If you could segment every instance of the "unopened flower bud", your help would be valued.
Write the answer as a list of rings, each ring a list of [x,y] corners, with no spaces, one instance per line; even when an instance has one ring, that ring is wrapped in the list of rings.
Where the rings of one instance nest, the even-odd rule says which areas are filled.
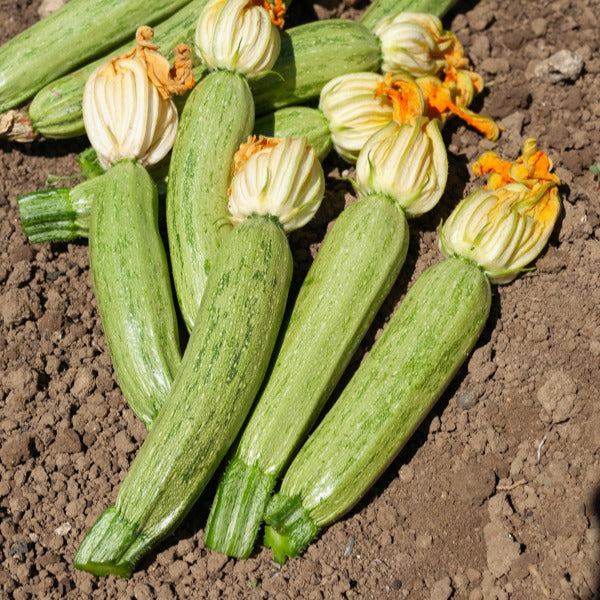
[[[96,151],[102,166],[106,168],[121,159],[135,159],[145,166],[156,164],[169,152],[174,142],[178,121],[177,111],[171,93],[181,93],[194,85],[189,48],[181,44],[175,50],[175,66],[171,68],[166,58],[159,54],[155,45],[151,43],[152,29],[148,27],[140,27],[136,35],[137,48],[96,69],[87,80],[83,96],[83,119],[90,142]]]
[[[441,21],[434,14],[402,12],[398,14],[382,19],[373,30],[381,42],[383,60],[381,68],[383,72],[405,72],[415,77],[430,75],[439,75],[447,66],[446,54],[453,46],[454,34],[443,29]]]
[[[387,194],[397,201],[409,217],[415,217],[428,211],[440,200],[446,185],[448,168],[446,150],[437,123],[420,116],[411,124],[398,125],[394,122],[373,135],[368,141],[359,155],[356,167],[356,176],[357,186],[361,194],[380,193]]]
[[[250,0],[211,0],[203,10],[197,23],[195,41],[198,54],[206,66],[211,69],[221,68],[240,72],[250,79],[262,77],[274,64],[278,57],[280,49],[280,33],[274,22],[282,22],[282,14],[275,13],[270,4],[258,4]],[[276,6],[281,9],[280,3]]]
[[[302,227],[313,217],[320,205],[324,193],[325,183],[323,171],[314,151],[304,138],[259,138],[251,137],[247,144],[242,145],[235,158],[235,172],[229,191],[229,208],[234,224],[254,214],[275,216],[286,232]]]

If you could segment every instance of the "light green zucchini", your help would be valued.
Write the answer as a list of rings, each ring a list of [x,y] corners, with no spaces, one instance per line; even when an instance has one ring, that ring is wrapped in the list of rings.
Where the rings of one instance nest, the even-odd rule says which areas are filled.
[[[158,198],[155,184],[145,168],[133,161],[125,160],[115,164],[106,173],[87,182],[93,189],[94,199],[89,233],[90,269],[102,325],[118,383],[128,403],[146,426],[150,426],[170,389],[172,380],[181,363],[177,320],[171,289],[166,256],[158,228]]]
[[[353,507],[389,465],[448,385],[476,342],[488,317],[491,299],[490,283],[482,268],[466,259],[449,258],[433,266],[418,278],[340,397],[294,459],[283,480],[280,491],[271,499],[266,512],[265,544],[271,547],[278,562],[296,555],[315,537],[320,529],[336,520]]]
[[[131,31],[130,40],[111,53],[74,71],[42,88],[33,99],[28,114],[33,130],[46,137],[53,138],[73,137],[85,134],[82,113],[82,96],[85,83],[92,71],[112,58],[128,51],[134,46],[133,37],[134,27]],[[183,8],[169,18],[155,27],[153,42],[160,46],[161,53],[171,60],[173,56],[172,49],[179,43],[186,43],[190,48],[194,48],[194,34],[197,18],[208,0],[188,0]],[[136,26],[146,23],[143,16],[138,19]],[[200,77],[204,70],[200,68]],[[177,96],[176,101],[182,102]]]
[[[18,105],[32,96],[44,86],[92,57],[102,54],[133,35],[139,25],[144,24],[150,25],[160,21],[190,1],[188,0],[71,0],[60,9],[36,23],[0,47],[0,112]]]
[[[128,578],[137,561],[159,540],[173,530],[196,501],[239,431],[264,376],[283,315],[291,277],[292,258],[285,234],[276,220],[268,216],[253,216],[236,226],[223,244],[218,261],[212,271],[183,360],[170,393],[120,489],[115,505],[105,510],[80,545],[74,560],[75,567],[100,575],[112,574]]]
[[[318,96],[323,86],[330,80],[339,75],[355,72],[378,70],[380,62],[380,51],[379,40],[364,27],[353,21],[338,19],[330,19],[305,24],[283,32],[279,58],[268,75],[251,83],[257,114],[262,114],[285,106],[302,103]]]
[[[247,557],[252,551],[265,508],[279,475],[297,450],[330,395],[401,269],[408,249],[408,225],[403,210],[389,196],[372,194],[361,199],[343,211],[326,237],[305,279],[279,343],[275,361],[240,440],[233,458],[220,481],[206,527],[205,540],[208,547],[235,557]]]
[[[242,75],[224,69],[210,74],[198,84],[191,94],[182,114],[172,155],[168,179],[166,212],[171,268],[181,312],[188,329],[192,329],[208,276],[216,260],[222,240],[231,229],[229,218],[227,192],[233,173],[233,157],[242,142],[246,141],[254,126],[254,105],[247,81]]]

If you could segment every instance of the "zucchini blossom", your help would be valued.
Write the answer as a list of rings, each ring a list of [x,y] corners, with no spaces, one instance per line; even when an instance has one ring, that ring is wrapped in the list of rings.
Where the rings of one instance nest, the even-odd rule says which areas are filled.
[[[302,227],[314,216],[320,205],[325,189],[324,173],[314,150],[307,142],[305,138],[271,138],[251,136],[246,144],[241,146],[235,157],[235,171],[229,191],[229,207],[232,222],[237,223],[254,214],[263,215],[267,214],[276,218],[286,232]]]
[[[278,0],[274,6],[267,2],[258,2],[254,0],[212,0],[205,7],[201,13],[197,24],[195,37],[196,51],[205,65],[210,69],[226,69],[242,73],[249,79],[260,78],[271,69],[278,57],[281,43],[279,29],[283,24],[284,5]]]
[[[440,248],[446,256],[459,255],[480,264],[493,283],[507,283],[513,280],[543,249],[552,231],[560,212],[560,201],[558,195],[559,178],[550,172],[553,162],[542,152],[537,150],[535,140],[529,139],[524,142],[522,156],[514,162],[503,161],[493,152],[486,152],[474,165],[474,172],[479,175],[490,174],[486,187],[476,191],[458,204],[440,231]]]
[[[388,195],[395,199],[404,210],[408,217],[416,217],[428,211],[435,206],[441,197],[446,185],[448,169],[446,149],[437,122],[419,115],[411,122],[400,124],[394,121],[376,133],[369,139],[360,153],[356,165],[356,182],[360,194],[380,193]]]
[[[105,169],[121,159],[135,159],[145,166],[156,164],[169,152],[174,142],[178,124],[178,114],[171,95],[184,93],[194,85],[191,64],[191,52],[187,46],[180,44],[174,49],[175,57],[172,69],[167,59],[157,52],[158,46],[152,43],[153,31],[150,27],[144,26],[137,29],[136,38],[137,47],[96,69],[87,80],[83,96],[83,119],[89,139]]]

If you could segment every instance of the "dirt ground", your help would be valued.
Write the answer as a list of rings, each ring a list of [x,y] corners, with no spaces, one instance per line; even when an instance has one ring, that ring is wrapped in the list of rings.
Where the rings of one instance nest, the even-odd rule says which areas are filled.
[[[443,23],[457,33],[487,87],[475,108],[498,119],[505,130],[496,145],[456,122],[444,130],[450,157],[450,184],[441,205],[429,217],[413,221],[408,262],[349,371],[353,371],[411,282],[438,258],[436,226],[458,199],[481,184],[469,173],[469,166],[482,151],[494,147],[506,157],[517,157],[523,138],[536,137],[540,148],[549,154],[562,181],[563,216],[533,271],[494,291],[492,315],[479,344],[439,403],[374,489],[350,514],[329,529],[300,557],[279,568],[264,548],[242,562],[205,550],[202,533],[211,499],[211,487],[178,532],[142,563],[130,580],[100,579],[74,570],[70,564],[78,543],[104,507],[111,503],[144,435],[144,428],[127,408],[114,379],[93,296],[86,243],[30,245],[20,227],[16,195],[44,187],[47,174],[69,175],[76,172],[75,153],[85,147],[85,140],[38,142],[25,146],[0,143],[0,598],[31,598],[300,598],[563,599],[600,597],[600,414],[596,406],[600,381],[600,183],[588,167],[600,161],[600,13],[597,0],[520,1],[483,0],[460,2]],[[350,187],[333,179],[347,167],[333,156],[326,162],[330,200],[306,232],[291,237],[297,268],[295,290],[327,228],[349,197]],[[0,43],[38,19],[38,0],[0,1]],[[364,5],[341,5],[335,0],[314,7],[296,0],[296,21],[333,16],[357,17]]]

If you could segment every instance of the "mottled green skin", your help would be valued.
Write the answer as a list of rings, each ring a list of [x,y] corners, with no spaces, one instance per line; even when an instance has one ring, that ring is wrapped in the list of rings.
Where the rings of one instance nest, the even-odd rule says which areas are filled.
[[[298,138],[305,137],[316,153],[320,161],[323,161],[332,149],[332,141],[328,122],[325,116],[320,110],[303,106],[295,106],[283,108],[258,118],[255,123],[254,132],[270,137],[291,137]]]
[[[120,489],[115,505],[104,512],[82,543],[74,560],[75,566],[97,574],[129,575],[136,561],[160,539],[172,531],[192,507],[237,435],[263,380],[283,316],[292,272],[292,258],[287,240],[280,226],[272,218],[255,216],[236,226],[223,245],[218,262],[211,274],[183,360],[170,393]]]
[[[441,17],[455,4],[456,0],[374,0],[363,14],[360,20],[361,24],[370,30],[374,28],[380,20],[390,15],[402,12],[416,12],[429,13]]]
[[[320,528],[333,522],[355,505],[392,461],[448,385],[476,342],[488,317],[491,298],[490,283],[479,266],[460,258],[449,258],[430,268],[416,281],[338,400],[299,452],[286,473],[279,491],[268,505],[265,518],[270,527],[265,540],[272,545],[276,559],[284,562],[286,555],[294,556],[308,544]]]
[[[227,191],[233,174],[234,155],[241,143],[246,141],[253,129],[254,121],[254,107],[247,81],[242,75],[222,70],[213,72],[197,85],[191,94],[182,114],[177,137],[172,151],[167,190],[166,213],[171,265],[179,305],[188,330],[192,330],[209,273],[215,262],[224,236],[231,230]]]
[[[29,98],[44,86],[94,56],[100,55],[134,34],[140,24],[155,24],[185,4],[188,0],[70,0],[65,6],[30,27],[0,47],[0,112],[18,105]]]
[[[171,290],[167,259],[158,228],[158,199],[154,182],[142,166],[129,159],[116,164],[103,175],[92,180],[96,183],[89,235],[90,269],[104,333],[117,379],[124,396],[130,406],[148,428],[151,424],[169,392],[173,378],[181,363],[177,319]]]
[[[98,189],[102,187],[99,176],[94,178],[83,182],[72,188],[52,188],[18,196],[17,198],[22,226],[31,243],[40,243],[50,241],[67,241],[81,237],[88,237],[89,224],[93,200]]]
[[[280,54],[269,75],[250,83],[255,101],[257,114],[263,114],[284,106],[305,102],[309,99],[317,97],[325,84],[335,77],[343,74],[364,71],[376,71],[380,64],[380,50],[379,41],[372,33],[356,22],[339,19],[331,19],[304,24],[283,32]]]
[[[266,505],[277,479],[305,437],[334,388],[398,275],[406,256],[408,245],[408,225],[402,209],[387,196],[370,195],[353,204],[343,211],[326,237],[304,281],[280,341],[276,359],[241,438],[234,459],[222,477],[208,521],[205,538],[207,546],[233,556],[246,557],[251,553]]]
[[[39,91],[34,98],[28,112],[34,130],[47,137],[56,138],[74,137],[85,134],[82,112],[82,97],[85,84],[92,71],[112,58],[128,51],[135,46],[134,39],[135,30],[139,25],[149,24],[145,13],[147,4],[161,4],[154,2],[137,2],[144,7],[141,15],[135,18],[132,26],[120,37],[127,42],[112,52],[58,79],[55,78],[70,69],[63,70],[50,79],[51,83],[45,87],[39,86]],[[153,41],[160,46],[161,53],[172,59],[172,49],[179,43],[186,43],[190,48],[194,49],[194,35],[197,18],[208,0],[190,0],[174,2],[172,0],[168,3],[161,3],[171,6],[169,13],[179,6],[186,5],[168,19],[157,25],[154,29],[155,34]],[[106,11],[106,2],[94,0],[99,10]],[[93,23],[89,16],[84,19],[83,23]],[[120,0],[119,4],[128,4],[124,0]],[[86,37],[89,29],[84,27]],[[69,5],[73,4],[75,0],[70,0]]]

